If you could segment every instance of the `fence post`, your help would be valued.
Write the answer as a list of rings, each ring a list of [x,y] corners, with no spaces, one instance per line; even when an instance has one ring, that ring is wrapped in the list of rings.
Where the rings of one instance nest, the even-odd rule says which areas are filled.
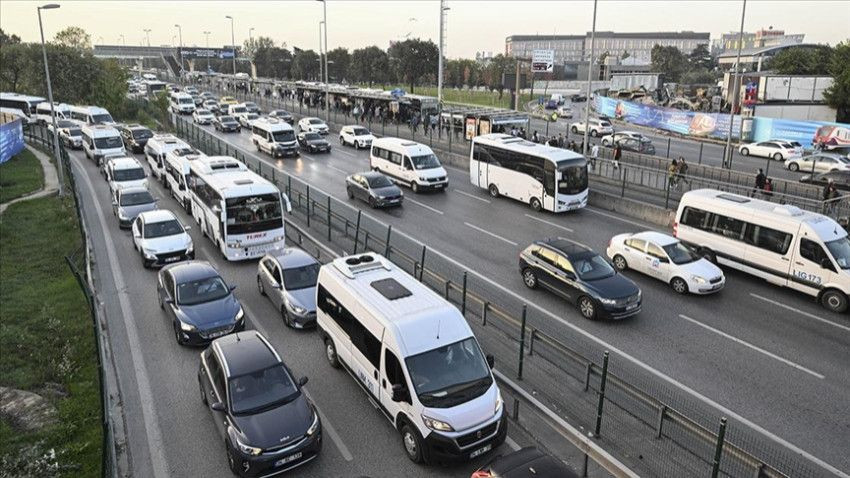
[[[669,209],[669,203],[671,184],[668,178],[666,181],[665,196],[665,209]]]
[[[287,175],[287,195],[290,199],[291,201],[292,195],[292,187],[291,189],[292,177],[289,175]]]
[[[717,478],[719,474],[720,468],[720,460],[721,460],[725,437],[725,432],[727,424],[727,417],[721,417],[721,421],[719,430],[718,435],[715,453],[712,469],[711,478]]]
[[[699,164],[701,165],[701,163],[703,152],[704,143],[700,142],[699,160],[698,163]]]
[[[622,177],[621,193],[621,197],[624,197],[626,181],[626,168],[624,165],[621,171]]]
[[[426,247],[423,243],[421,255],[420,266],[419,281],[422,282],[424,273],[425,263],[426,251]]]
[[[663,424],[667,411],[667,405],[660,405],[657,421],[656,432],[656,438],[662,438]]]
[[[390,241],[392,229],[392,225],[388,225],[388,226],[385,245],[385,251],[384,256],[388,259],[390,259],[390,255],[391,251],[390,246]]]
[[[667,153],[666,157],[669,159],[670,154],[671,138],[668,137],[667,152]]]
[[[524,346],[526,326],[527,312],[527,305],[523,303],[522,315],[521,320],[520,343],[519,352],[518,375],[518,380],[522,380],[523,371],[524,355]]]
[[[482,326],[486,326],[487,322],[487,313],[490,305],[488,301],[485,301],[483,304],[482,309],[483,307],[482,314]]]
[[[595,435],[597,438],[601,438],[601,427],[603,408],[608,369],[609,355],[609,351],[604,351],[603,366],[600,386],[595,429]]]
[[[467,273],[465,270],[463,275],[462,290],[462,298],[461,311],[463,316],[465,317],[466,306],[467,292]]]
[[[327,196],[327,212],[328,234],[328,242],[331,243],[332,239],[332,226],[331,221],[332,217],[331,212],[331,196]]]
[[[308,184],[307,187],[306,193],[307,199],[307,226],[309,229],[310,225],[311,208],[310,205],[310,188]]]
[[[355,232],[354,241],[354,250],[353,254],[357,253],[359,234],[361,218],[362,210],[358,210]]]

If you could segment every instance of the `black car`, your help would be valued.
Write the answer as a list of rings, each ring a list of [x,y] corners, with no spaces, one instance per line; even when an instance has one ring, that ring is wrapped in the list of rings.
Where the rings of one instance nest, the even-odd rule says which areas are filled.
[[[403,201],[403,194],[400,188],[386,176],[378,172],[371,171],[351,175],[346,178],[346,186],[348,197],[351,199],[357,198],[366,201],[372,208],[396,206],[401,206]]]
[[[153,136],[153,132],[148,128],[138,124],[132,124],[128,125],[116,125],[116,127],[119,131],[126,148],[135,153],[140,153],[144,151],[144,148],[148,140]]]
[[[225,442],[228,464],[233,473],[242,477],[262,477],[275,475],[302,465],[316,458],[321,449],[322,441],[321,423],[317,410],[301,389],[308,378],[293,379],[292,373],[265,337],[253,330],[216,339],[201,355],[198,376],[201,399],[211,412],[216,427]]]
[[[239,132],[241,128],[239,121],[235,117],[227,115],[217,116],[213,121],[213,125],[217,131],[228,132]]]
[[[641,291],[633,282],[619,273],[598,253],[562,238],[536,241],[521,252],[519,259],[519,269],[526,286],[533,289],[542,286],[576,304],[582,316],[588,319],[604,318],[623,319],[638,314],[641,309]]]
[[[623,151],[630,151],[650,155],[654,155],[657,151],[650,141],[636,138],[622,138],[614,141],[614,143],[620,146]]]
[[[262,113],[260,108],[256,103],[248,101],[243,103],[249,114],[250,113],[258,114]]]
[[[285,110],[273,110],[267,115],[272,118],[276,118],[285,122],[291,125],[295,124],[294,123],[294,118],[292,114]]]
[[[298,143],[302,150],[310,152],[331,152],[331,145],[323,136],[318,133],[308,132],[300,132],[297,136]]]
[[[801,177],[800,181],[804,183],[813,184],[820,186],[826,186],[831,178],[834,182],[836,189],[850,192],[850,171],[832,171],[813,175],[809,174]]]
[[[575,94],[570,97],[572,103],[578,103],[587,101],[587,99],[586,95],[580,94]]]
[[[244,311],[233,293],[235,286],[228,286],[215,269],[206,261],[191,261],[167,266],[159,272],[157,286],[158,298],[160,307],[165,310],[172,324],[177,343],[181,345],[203,345],[218,337],[244,329],[245,325]]]
[[[498,456],[486,465],[473,472],[470,478],[579,478],[578,474],[559,460],[541,451],[535,447],[526,447],[504,456]]]

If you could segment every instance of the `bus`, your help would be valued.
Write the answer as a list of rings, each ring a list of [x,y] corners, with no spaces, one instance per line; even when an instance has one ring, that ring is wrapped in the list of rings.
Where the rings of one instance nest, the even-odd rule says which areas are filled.
[[[583,156],[569,150],[538,144],[506,134],[493,133],[474,137],[470,151],[470,181],[474,185],[488,190],[492,197],[505,196],[527,204],[537,211],[563,212],[582,208],[587,205],[588,191],[588,178],[587,161]]]
[[[36,121],[36,109],[39,104],[47,100],[41,97],[23,95],[16,93],[5,93],[0,93],[0,107],[2,111],[13,115],[25,118],[29,124]]]
[[[190,193],[192,215],[204,235],[210,239],[227,259],[233,261],[259,258],[269,253],[282,250],[285,246],[283,208],[288,212],[292,210],[288,198],[267,180],[248,170],[245,164],[231,157],[223,156],[204,156],[191,161],[187,180]]]

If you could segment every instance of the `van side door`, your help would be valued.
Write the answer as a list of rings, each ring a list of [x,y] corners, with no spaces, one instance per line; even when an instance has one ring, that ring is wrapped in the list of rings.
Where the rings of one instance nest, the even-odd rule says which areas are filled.
[[[380,403],[387,413],[395,425],[395,418],[401,413],[410,416],[410,411],[412,404],[412,394],[416,392],[411,389],[410,382],[406,379],[405,368],[393,350],[384,344],[382,359],[380,391]],[[396,391],[396,400],[393,400],[394,388]]]
[[[376,404],[380,404],[379,391],[379,375],[383,336],[384,332],[382,328],[374,333],[355,317],[351,316],[349,352],[351,360],[350,365],[352,373]]]
[[[792,260],[790,286],[811,295],[817,295],[824,284],[829,283],[830,276],[837,272],[834,263],[820,242],[800,235],[796,247],[795,254]]]

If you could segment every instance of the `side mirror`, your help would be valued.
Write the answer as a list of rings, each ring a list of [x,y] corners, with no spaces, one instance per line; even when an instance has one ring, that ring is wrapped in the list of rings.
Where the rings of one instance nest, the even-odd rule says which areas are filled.
[[[190,225],[186,225],[185,227],[184,225],[184,231],[187,231],[191,230],[191,226]]]
[[[495,359],[494,355],[490,354],[488,354],[486,355],[486,359],[488,366],[492,369],[493,369],[495,365]]]
[[[233,292],[236,288],[238,286],[234,285],[230,285],[228,288],[230,292]]]
[[[225,411],[225,407],[223,403],[221,402],[216,402],[211,405],[212,410],[221,412]]]
[[[302,387],[308,383],[308,377],[306,376],[302,376],[302,377],[298,379],[298,383],[299,387]]]
[[[399,384],[393,384],[392,387],[392,393],[391,400],[394,402],[402,402],[406,400],[408,396],[408,391],[403,385]]]
[[[832,269],[832,265],[831,261],[827,258],[823,258],[820,263],[820,266],[825,269]]]

